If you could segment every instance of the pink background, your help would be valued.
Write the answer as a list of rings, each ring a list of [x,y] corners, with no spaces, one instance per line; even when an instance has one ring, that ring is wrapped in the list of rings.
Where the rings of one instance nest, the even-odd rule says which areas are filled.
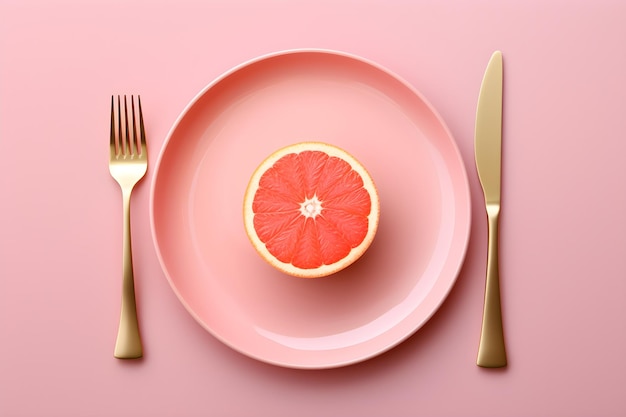
[[[622,416],[626,414],[626,109],[626,3],[619,1],[372,1],[190,1],[46,1],[2,0],[0,4],[0,353],[0,416],[21,416]],[[165,136],[182,109],[209,81],[241,62],[274,51],[303,47],[342,50],[376,61],[408,80],[430,100],[447,122],[465,158],[472,193],[473,225],[466,262],[450,296],[428,324],[400,346],[372,360],[340,369],[313,371],[284,369],[252,360],[224,346],[199,326],[178,301],[162,273],[153,247],[148,215],[151,173],[135,191],[133,211],[134,253],[137,293],[146,356],[137,362],[113,359],[121,282],[121,205],[118,187],[107,171],[110,94],[141,94],[153,166]],[[473,129],[477,95],[486,62],[494,49],[503,50],[505,74],[501,264],[503,310],[510,365],[504,370],[484,370],[475,365],[483,297],[486,247],[486,222],[473,157]]]

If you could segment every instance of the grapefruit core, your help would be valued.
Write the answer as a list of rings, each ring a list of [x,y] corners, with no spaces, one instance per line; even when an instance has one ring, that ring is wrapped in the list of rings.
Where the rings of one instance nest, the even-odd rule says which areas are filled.
[[[379,200],[375,184],[366,169],[350,154],[334,145],[318,142],[301,142],[278,150],[263,161],[251,177],[244,198],[244,226],[251,243],[262,258],[279,270],[293,276],[311,278],[327,276],[345,268],[360,258],[370,245],[377,230],[379,218]]]

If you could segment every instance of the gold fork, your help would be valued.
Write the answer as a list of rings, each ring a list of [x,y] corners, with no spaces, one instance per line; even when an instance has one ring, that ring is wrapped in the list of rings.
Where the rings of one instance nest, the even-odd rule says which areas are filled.
[[[130,100],[130,118],[126,95],[122,100],[118,94],[116,103],[114,95],[111,100],[110,156],[109,167],[111,175],[119,184],[122,192],[123,208],[123,284],[120,320],[114,354],[116,358],[127,359],[140,358],[143,354],[137,316],[132,259],[130,218],[130,201],[133,188],[144,176],[147,170],[148,159],[140,97],[137,98],[138,108],[139,138],[137,134],[137,123],[134,96]]]

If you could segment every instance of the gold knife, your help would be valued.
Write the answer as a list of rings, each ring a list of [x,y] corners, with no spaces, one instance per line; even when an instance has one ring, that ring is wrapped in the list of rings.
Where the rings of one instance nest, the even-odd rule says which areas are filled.
[[[501,185],[501,152],[502,130],[502,82],[503,78],[502,61],[502,55],[500,51],[495,51],[492,56],[485,71],[478,100],[475,130],[475,157],[478,174],[484,194],[488,221],[488,247],[485,295],[482,326],[477,359],[477,366],[494,368],[507,366],[507,360],[503,332],[500,295],[498,255],[498,229],[500,209]]]

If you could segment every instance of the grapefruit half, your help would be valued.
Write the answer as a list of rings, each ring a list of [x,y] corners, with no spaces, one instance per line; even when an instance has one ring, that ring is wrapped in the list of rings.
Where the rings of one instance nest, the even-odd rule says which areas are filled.
[[[251,243],[262,258],[277,269],[289,275],[306,278],[316,278],[330,275],[344,269],[361,257],[371,244],[378,226],[380,207],[377,189],[371,177],[363,165],[347,152],[333,145],[319,142],[302,142],[279,149],[263,161],[253,173],[244,196],[244,226]]]

